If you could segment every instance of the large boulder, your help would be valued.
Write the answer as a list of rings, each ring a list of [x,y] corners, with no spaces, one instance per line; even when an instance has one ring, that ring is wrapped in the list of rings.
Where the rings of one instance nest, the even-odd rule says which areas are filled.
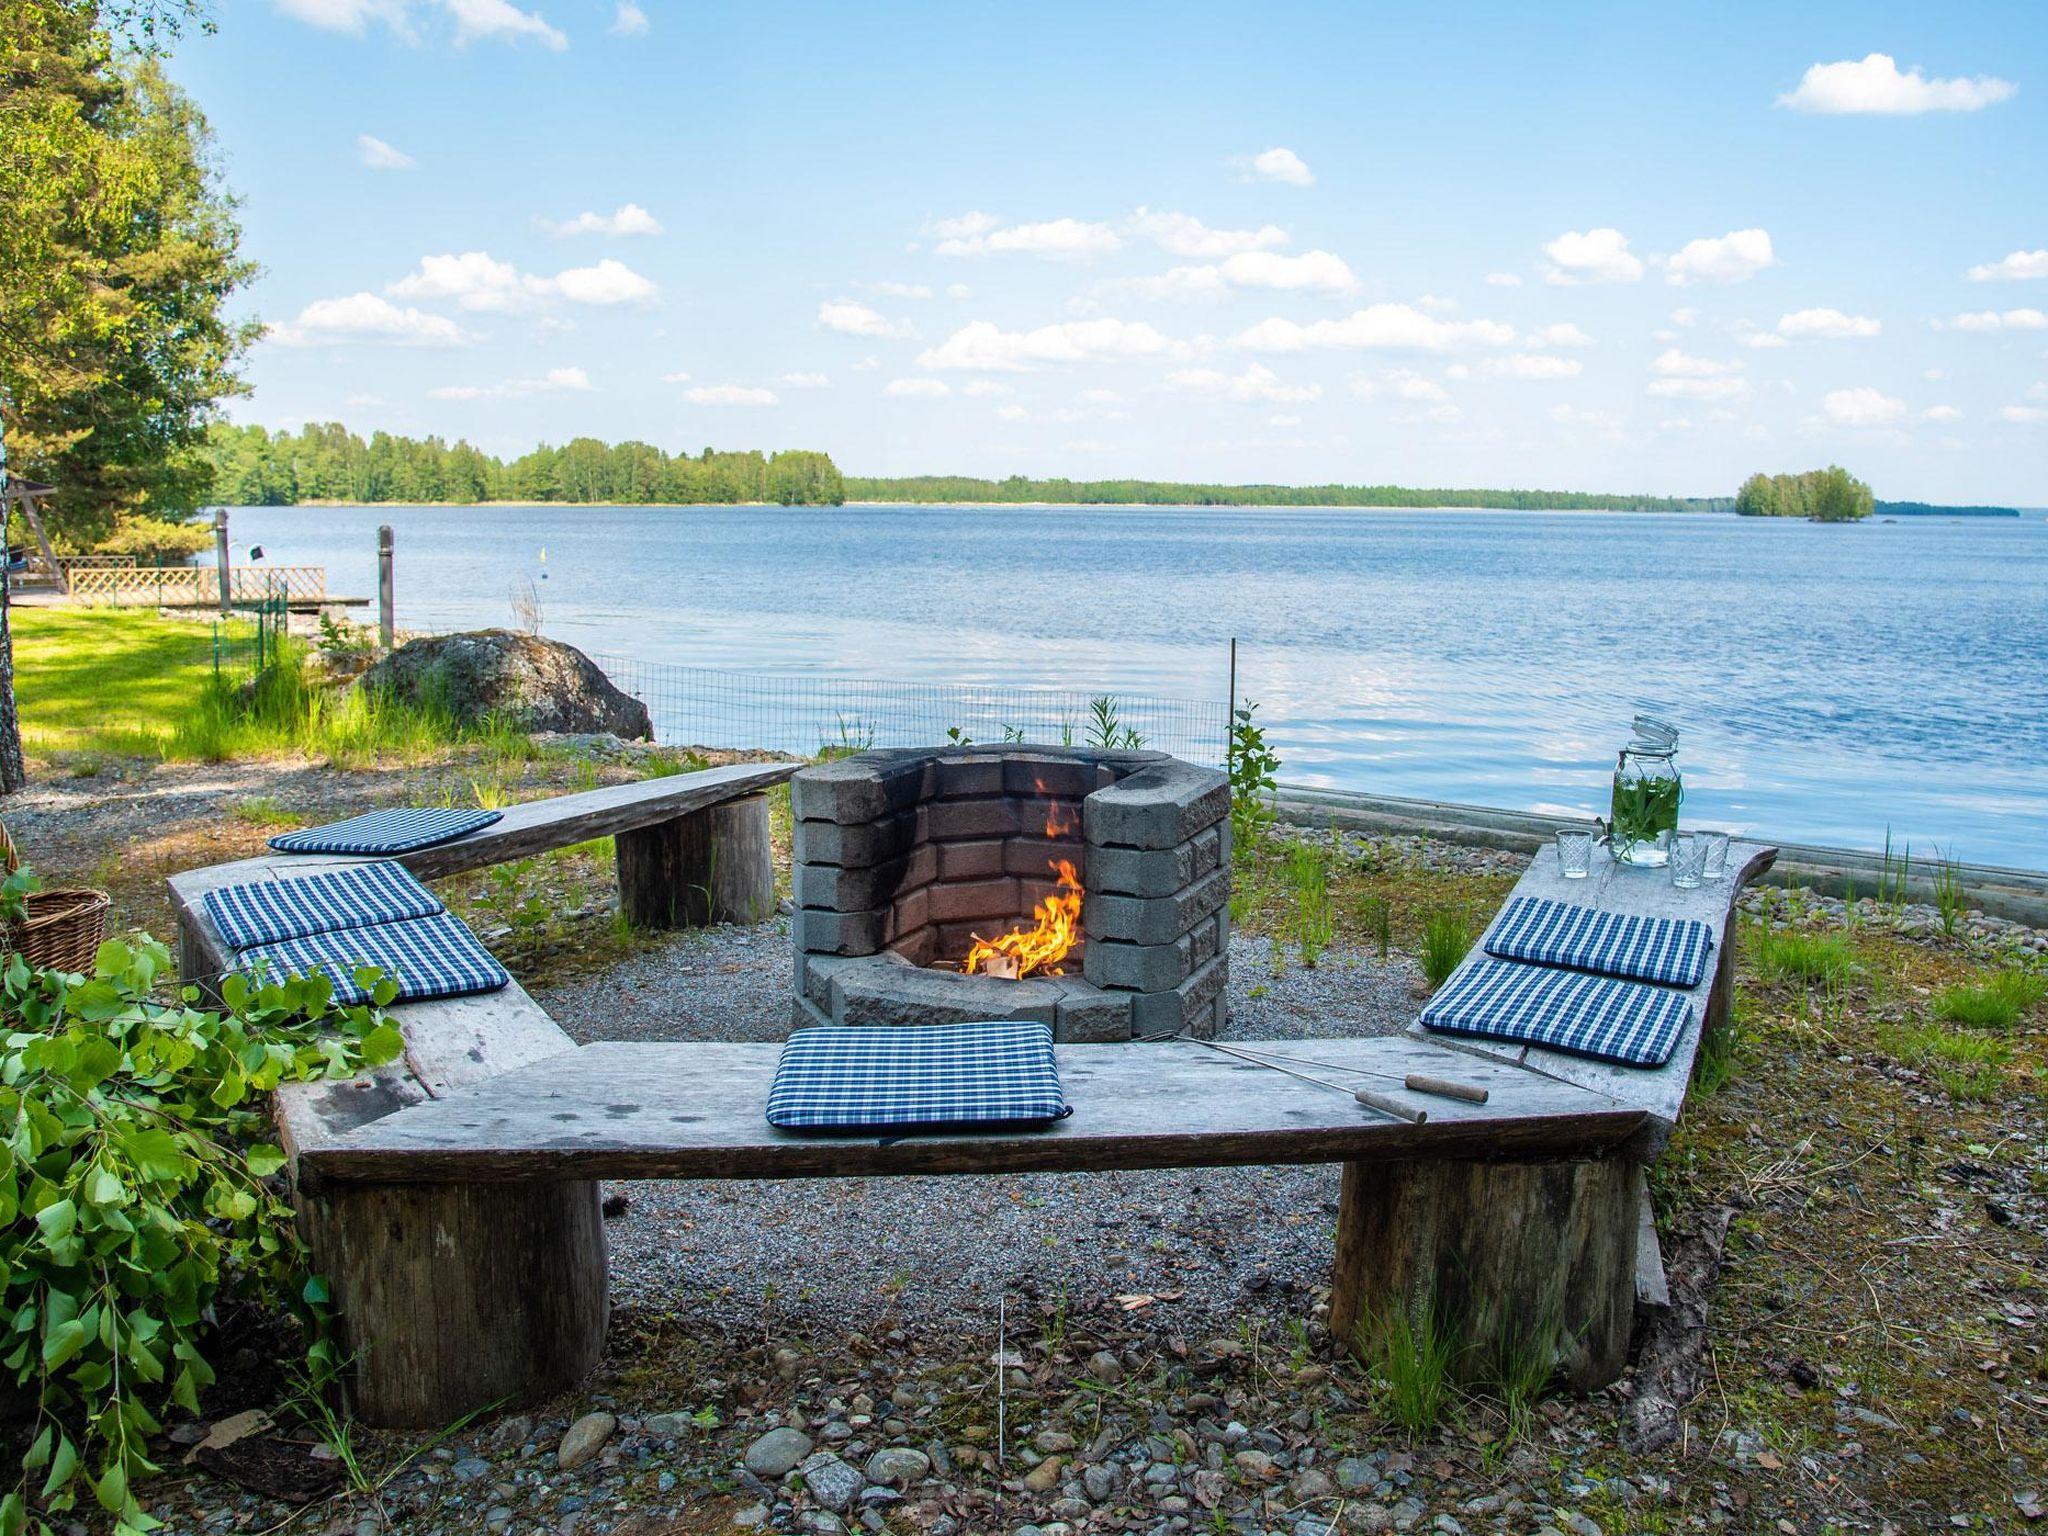
[[[499,629],[417,638],[370,667],[361,678],[360,687],[387,691],[411,703],[441,702],[465,725],[495,714],[527,732],[608,733],[628,740],[652,737],[651,719],[645,704],[618,689],[584,653],[564,643]]]

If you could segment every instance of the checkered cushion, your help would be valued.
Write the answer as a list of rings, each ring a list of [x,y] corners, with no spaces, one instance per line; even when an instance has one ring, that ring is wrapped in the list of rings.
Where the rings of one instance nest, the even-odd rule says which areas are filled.
[[[1486,952],[1495,956],[1686,988],[1697,986],[1706,975],[1713,938],[1708,925],[1695,919],[1674,919],[1607,911],[1542,898],[1522,897],[1509,901],[1485,939]]]
[[[1020,1125],[1056,1121],[1070,1113],[1060,1082],[1051,1031],[1045,1024],[1025,1021],[871,1028],[824,1026],[800,1030],[785,1043],[769,1096],[767,1120],[783,1129],[855,1129],[955,1125]]]
[[[253,947],[239,952],[235,969],[249,973],[261,968],[273,979],[325,974],[333,984],[335,1000],[346,1007],[368,1002],[368,994],[355,981],[353,971],[364,965],[375,966],[399,984],[397,1003],[494,991],[509,984],[508,974],[459,919],[445,912],[437,915],[378,926],[323,933]]]
[[[1419,1021],[1428,1028],[1446,1033],[1518,1041],[1630,1066],[1658,1068],[1668,1061],[1689,1018],[1690,1003],[1684,994],[1659,987],[1553,968],[1479,959],[1455,973],[1426,1005]]]
[[[501,813],[492,810],[424,807],[373,811],[324,826],[285,833],[268,840],[274,850],[293,853],[334,853],[375,855],[398,854],[448,842],[501,820]]]
[[[444,911],[443,904],[400,864],[378,861],[301,878],[256,881],[209,891],[204,896],[205,911],[231,950],[321,933],[431,916]]]

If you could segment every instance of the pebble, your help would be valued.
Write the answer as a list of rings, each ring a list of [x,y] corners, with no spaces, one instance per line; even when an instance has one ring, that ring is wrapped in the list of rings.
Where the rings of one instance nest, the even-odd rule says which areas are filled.
[[[931,1459],[922,1452],[910,1448],[890,1447],[876,1451],[870,1456],[864,1469],[865,1476],[870,1483],[905,1488],[925,1478],[931,1469]]]
[[[767,1482],[779,1480],[805,1459],[814,1449],[812,1440],[801,1431],[787,1427],[780,1427],[769,1431],[754,1441],[745,1454],[744,1463],[747,1470]]]
[[[820,1451],[803,1460],[799,1469],[806,1487],[814,1499],[827,1510],[840,1511],[852,1504],[861,1491],[864,1481],[860,1472],[830,1451]]]
[[[574,1422],[563,1436],[557,1448],[557,1462],[562,1470],[572,1470],[592,1460],[617,1430],[618,1422],[616,1416],[608,1412],[599,1411],[586,1414]]]

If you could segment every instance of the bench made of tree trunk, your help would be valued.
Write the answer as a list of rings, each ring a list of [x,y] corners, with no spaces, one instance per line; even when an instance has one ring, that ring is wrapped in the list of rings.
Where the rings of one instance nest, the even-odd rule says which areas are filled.
[[[444,1424],[453,1382],[475,1405],[582,1375],[601,1352],[608,1311],[598,1185],[585,1178],[525,1191],[452,1185],[300,1191],[296,1207],[315,1265],[330,1281],[359,1362],[354,1389],[358,1410],[373,1423]],[[794,764],[742,764],[514,805],[492,826],[455,841],[401,855],[398,860],[423,878],[443,876],[608,835],[616,838],[622,871],[637,866],[637,842],[690,841],[713,877],[700,882],[728,894],[707,909],[636,880],[651,910],[629,912],[637,922],[724,920],[727,913],[757,919],[773,908],[764,790],[791,775]],[[515,983],[495,993],[405,1005],[398,1011],[406,1045],[403,1060],[355,1081],[284,1085],[274,1109],[282,1144],[294,1161],[354,1126],[576,1049],[574,1041]],[[254,880],[292,878],[365,860],[352,856],[275,854],[176,874],[169,881],[184,977],[210,986],[233,959],[202,904],[205,891]],[[453,1295],[490,1325],[447,1328],[432,1324]]]

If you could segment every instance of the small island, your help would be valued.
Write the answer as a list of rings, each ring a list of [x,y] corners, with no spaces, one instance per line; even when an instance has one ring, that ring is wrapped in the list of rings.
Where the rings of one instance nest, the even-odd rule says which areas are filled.
[[[1740,486],[1733,508],[1738,515],[1757,517],[1796,517],[1818,522],[1856,522],[1869,517],[1876,506],[1870,486],[1836,465],[1799,474],[1754,474]]]

